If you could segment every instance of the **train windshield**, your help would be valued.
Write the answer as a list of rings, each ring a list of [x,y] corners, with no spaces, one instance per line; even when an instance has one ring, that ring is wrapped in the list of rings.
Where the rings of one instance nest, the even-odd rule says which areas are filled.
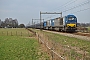
[[[75,18],[69,17],[68,20],[75,20]]]
[[[77,23],[77,19],[75,18],[69,17],[68,20],[67,24],[68,23]]]

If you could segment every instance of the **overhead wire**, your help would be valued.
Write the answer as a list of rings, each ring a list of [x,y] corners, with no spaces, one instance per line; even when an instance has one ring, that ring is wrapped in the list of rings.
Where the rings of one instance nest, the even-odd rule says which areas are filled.
[[[60,8],[67,7],[68,5],[75,3],[77,0],[74,0],[74,1],[73,0],[69,0],[69,1],[58,7],[61,7],[58,9],[57,10],[59,10]],[[53,15],[46,18],[45,19],[48,19],[54,16],[56,16],[56,15]],[[56,10],[56,9],[55,9]]]
[[[88,0],[89,1],[85,1],[81,3],[79,3],[79,4],[68,9],[62,11],[62,12],[66,12],[74,9],[77,8],[81,7],[90,3],[90,1]],[[85,9],[84,9],[76,11],[77,12],[78,12],[89,9],[89,8]],[[49,18],[54,17],[52,16],[56,16],[54,15],[49,17],[48,17],[45,19]],[[74,2],[72,4],[76,2],[77,0],[71,2]],[[63,6],[65,6],[64,4]],[[66,5],[67,5],[67,4],[66,3]],[[69,4],[68,3],[68,5],[69,5]],[[71,5],[71,4],[70,3],[70,5]],[[58,10],[59,10],[59,9],[58,8]]]
[[[90,7],[88,8],[82,9],[75,12],[72,13],[74,13],[83,12],[81,11],[89,10],[90,8]]]
[[[54,10],[60,10],[60,8],[66,7],[71,4],[76,2],[77,0],[72,1],[74,0],[70,1],[72,0],[70,0],[64,4],[60,6],[58,6],[60,7]]]
[[[74,9],[82,6],[90,3],[90,1],[86,1],[86,2],[80,4],[76,6],[70,8],[63,11],[61,12],[66,12]]]

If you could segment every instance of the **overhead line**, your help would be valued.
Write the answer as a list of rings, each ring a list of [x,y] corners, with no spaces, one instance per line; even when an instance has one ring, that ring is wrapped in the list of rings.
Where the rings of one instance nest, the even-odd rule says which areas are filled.
[[[82,6],[90,3],[90,1],[89,0],[76,6],[70,8],[63,11],[61,12],[66,12],[74,9]],[[52,17],[56,15],[54,15],[46,18],[51,18]],[[74,0],[76,1],[73,1],[74,4],[77,0]],[[66,5],[68,4],[67,2]],[[72,3],[71,2],[71,4],[72,4]],[[64,5],[63,4],[63,6],[64,6]],[[59,10],[59,9],[58,8],[58,10]],[[84,10],[84,9],[83,8],[83,10]],[[80,11],[80,10],[79,9],[79,11]]]
[[[87,4],[90,3],[90,1],[87,1],[87,2],[80,4],[76,6],[72,7],[69,9],[63,11],[61,12],[66,12],[76,8]]]
[[[76,2],[78,0],[71,1],[73,0],[71,0],[69,1],[64,4],[60,6],[59,5],[59,9],[56,10],[60,10],[60,8],[67,7],[66,6]]]
[[[72,4],[76,2],[77,0],[72,1],[70,0],[64,4],[59,7],[61,8],[62,7],[63,9],[64,5],[66,7],[68,5]],[[50,18],[54,16],[56,15],[51,16],[44,19],[46,19]],[[56,9],[59,10],[61,9]],[[69,3],[70,4],[68,4],[68,3]]]
[[[84,9],[76,11],[77,12],[73,12],[73,13],[77,13],[82,11],[89,10],[90,8],[90,7],[85,9]]]
[[[63,7],[67,7],[67,6],[72,4],[76,2],[78,0],[75,0],[71,2],[70,3],[65,5],[66,6],[62,6],[63,9]],[[59,8],[58,10],[60,10]]]

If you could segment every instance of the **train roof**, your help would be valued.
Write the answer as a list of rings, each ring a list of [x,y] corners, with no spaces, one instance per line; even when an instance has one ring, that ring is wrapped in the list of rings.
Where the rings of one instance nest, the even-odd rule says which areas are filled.
[[[74,15],[68,15],[65,17],[75,17],[76,19],[76,16]]]

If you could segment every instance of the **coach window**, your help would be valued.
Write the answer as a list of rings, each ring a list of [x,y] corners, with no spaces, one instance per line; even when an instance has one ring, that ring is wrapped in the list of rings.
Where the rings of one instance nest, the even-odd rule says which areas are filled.
[[[54,23],[54,20],[53,21]]]

